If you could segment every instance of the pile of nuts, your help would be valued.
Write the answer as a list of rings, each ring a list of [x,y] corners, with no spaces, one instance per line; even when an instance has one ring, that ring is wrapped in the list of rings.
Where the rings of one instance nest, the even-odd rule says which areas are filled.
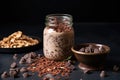
[[[3,38],[4,39],[0,41],[0,48],[19,48],[23,47],[32,46],[37,44],[40,42],[36,39],[34,39],[30,37],[23,34],[22,31],[18,31],[13,33],[7,37]]]

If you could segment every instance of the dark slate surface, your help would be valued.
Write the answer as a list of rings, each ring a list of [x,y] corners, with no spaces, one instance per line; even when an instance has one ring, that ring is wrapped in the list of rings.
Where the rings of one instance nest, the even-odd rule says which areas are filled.
[[[82,78],[84,80],[120,80],[120,71],[116,73],[112,71],[112,66],[115,65],[115,64],[120,66],[120,39],[119,34],[120,36],[119,28],[120,24],[118,23],[74,23],[75,35],[75,44],[90,42],[101,43],[101,44],[105,44],[109,46],[110,46],[111,50],[110,54],[108,55],[108,59],[106,65],[106,70],[108,74],[108,77],[102,78],[99,77],[100,71],[95,71],[91,74],[85,74],[77,67],[78,63],[75,64],[75,65],[77,69],[72,73],[71,72],[70,80],[80,80]],[[36,36],[40,37],[42,40],[43,30],[44,26],[38,25],[26,25],[18,24],[16,25],[1,25],[0,28],[0,38],[7,36],[12,33],[18,30],[22,30],[25,34],[29,35]],[[4,71],[8,70],[10,66],[10,65],[13,61],[12,56],[14,55],[11,53],[4,53],[0,52],[0,74]],[[25,80],[40,80],[37,76],[37,75],[30,77],[26,79]],[[14,79],[16,80],[24,80],[22,77],[18,78]],[[41,48],[36,52],[41,53],[43,53]],[[13,78],[7,78],[9,79],[4,79],[7,80],[14,80]],[[23,53],[18,54],[21,56],[25,54]],[[1,77],[0,79],[1,80]]]

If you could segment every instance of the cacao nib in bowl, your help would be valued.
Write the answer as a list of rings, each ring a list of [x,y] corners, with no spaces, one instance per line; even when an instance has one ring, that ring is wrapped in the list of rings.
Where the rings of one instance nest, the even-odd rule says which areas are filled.
[[[78,61],[80,62],[79,67],[80,69],[84,70],[88,69],[86,70],[96,70],[101,69],[104,65],[103,64],[105,63],[106,59],[107,56],[110,51],[110,47],[107,46],[102,44],[92,43],[82,43],[84,44],[79,44],[72,47],[71,49],[75,56]]]

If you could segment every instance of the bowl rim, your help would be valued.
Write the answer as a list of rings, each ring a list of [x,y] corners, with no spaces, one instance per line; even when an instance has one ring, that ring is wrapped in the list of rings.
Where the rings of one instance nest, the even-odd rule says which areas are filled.
[[[71,51],[74,53],[80,54],[83,55],[95,55],[108,54],[110,51],[110,47],[106,45],[97,43],[81,43],[83,44],[78,44],[71,47]],[[89,44],[101,46],[107,47],[106,48],[105,52],[101,53],[88,53],[75,50],[74,47],[80,45],[88,45]]]

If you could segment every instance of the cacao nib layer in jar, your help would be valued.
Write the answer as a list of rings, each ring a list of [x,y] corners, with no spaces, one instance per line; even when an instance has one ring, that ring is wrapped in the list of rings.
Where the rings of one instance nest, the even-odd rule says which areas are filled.
[[[74,32],[72,27],[63,25],[58,25],[60,26],[53,27],[49,27],[49,26],[44,29],[44,53],[45,57],[50,59],[57,60],[62,60],[66,58],[71,55],[71,47],[73,46],[74,42]]]

